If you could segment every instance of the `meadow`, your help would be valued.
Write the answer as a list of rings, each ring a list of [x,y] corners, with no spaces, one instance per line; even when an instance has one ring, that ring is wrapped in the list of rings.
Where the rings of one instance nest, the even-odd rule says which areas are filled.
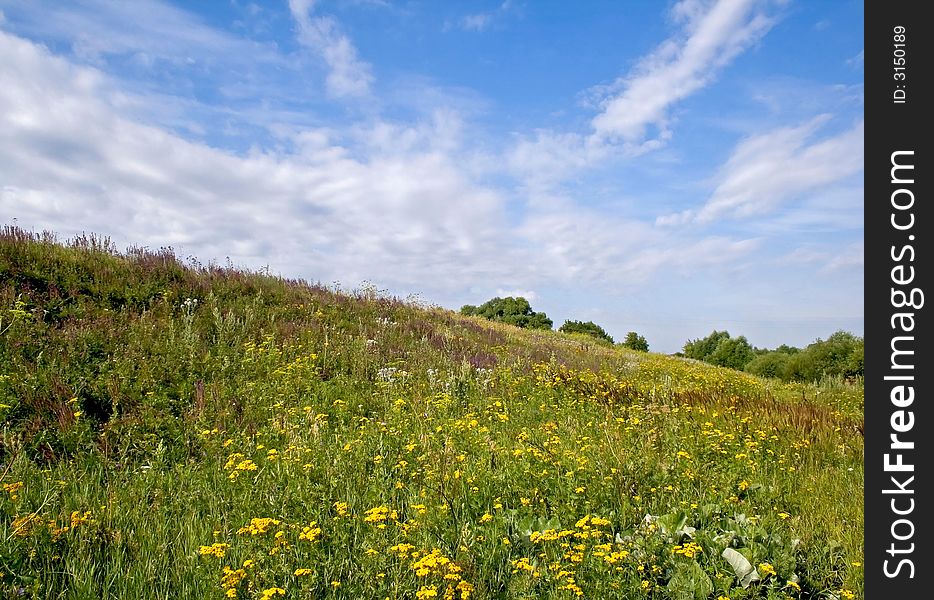
[[[384,295],[371,288],[347,292],[233,268],[182,261],[169,249],[116,251],[106,239],[83,237],[68,242],[6,226],[0,235],[0,593],[10,598],[300,598],[391,599],[648,598],[652,599],[861,598],[863,575],[863,390],[861,382],[783,383],[684,359],[629,350],[551,331],[523,330]]]

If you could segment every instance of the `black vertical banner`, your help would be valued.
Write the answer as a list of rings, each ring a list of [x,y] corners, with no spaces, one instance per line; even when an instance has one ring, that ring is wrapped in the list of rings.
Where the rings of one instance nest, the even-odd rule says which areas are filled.
[[[867,1],[865,16],[865,425],[865,589],[867,598],[934,598],[931,515],[934,510],[934,412],[931,408],[934,376],[930,309],[926,304],[934,267],[931,257],[931,179],[934,175],[929,125],[934,102],[929,89],[934,67],[931,40],[934,35],[934,23],[923,17],[928,2],[896,1]]]

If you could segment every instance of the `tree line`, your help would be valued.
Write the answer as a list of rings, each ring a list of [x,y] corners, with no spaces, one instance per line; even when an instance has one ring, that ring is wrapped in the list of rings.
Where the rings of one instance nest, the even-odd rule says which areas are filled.
[[[532,309],[529,302],[523,297],[496,297],[478,306],[464,305],[460,310],[460,314],[471,316],[479,316],[494,321],[501,322],[525,328],[551,330],[554,322],[543,312],[537,312]],[[565,333],[584,335],[591,337],[596,340],[614,344],[614,339],[600,326],[590,321],[585,322],[574,320],[567,320],[558,330]],[[648,351],[649,347],[646,338],[631,330],[620,345],[635,350]]]
[[[837,331],[825,340],[819,339],[803,348],[782,345],[774,349],[757,348],[752,346],[744,336],[732,337],[729,331],[714,331],[706,337],[687,341],[678,355],[725,367],[748,372],[755,375],[780,379],[786,381],[814,381],[829,376],[851,378],[863,376],[864,339],[846,331]],[[496,297],[478,306],[464,305],[459,312],[464,315],[476,316],[529,329],[552,329],[553,321],[543,312],[535,312],[524,297]],[[604,343],[615,344],[614,339],[600,326],[591,321],[566,320],[558,330],[567,333],[587,336]],[[648,351],[650,347],[645,337],[631,330],[619,345],[635,350]]]
[[[849,378],[862,377],[864,373],[864,338],[842,330],[834,333],[825,340],[819,338],[804,348],[782,345],[772,350],[752,347],[744,336],[733,337],[726,331],[715,331],[706,337],[688,341],[684,346],[682,355],[716,365],[745,371],[755,375],[777,378],[787,381],[814,381],[829,376]]]

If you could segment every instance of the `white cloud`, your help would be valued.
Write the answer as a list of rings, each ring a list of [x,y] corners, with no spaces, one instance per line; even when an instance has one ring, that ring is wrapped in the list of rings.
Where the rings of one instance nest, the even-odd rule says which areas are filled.
[[[334,97],[361,96],[368,94],[370,84],[373,78],[369,64],[359,59],[356,48],[347,36],[340,32],[338,25],[331,17],[310,15],[317,0],[289,0],[290,11],[298,26],[299,42],[321,55],[329,68],[326,84],[328,92]]]
[[[489,26],[493,19],[493,15],[488,13],[480,13],[464,16],[461,20],[461,26],[464,30],[471,31],[475,31],[479,32],[484,30]]]
[[[850,269],[854,269],[862,270],[864,263],[864,243],[860,241],[847,246],[837,253],[833,255],[827,263],[821,269],[820,273],[827,273],[839,270]]]
[[[157,246],[171,244],[202,257],[230,257],[247,265],[281,265],[304,277],[355,282],[365,279],[427,291],[456,286],[463,280],[511,280],[510,265],[522,264],[521,251],[502,243],[503,200],[498,193],[475,183],[460,170],[456,154],[440,151],[432,144],[445,137],[456,138],[443,118],[408,128],[398,127],[382,135],[410,140],[405,152],[384,152],[376,141],[363,158],[356,158],[327,131],[307,130],[295,137],[294,152],[255,152],[239,157],[124,118],[101,94],[106,79],[94,69],[77,67],[22,39],[0,32],[0,82],[0,213],[28,226],[53,229],[65,235],[85,231],[101,232],[127,243]],[[391,127],[377,122],[372,131]]]
[[[662,43],[653,53],[643,58],[630,76],[619,81],[609,89],[622,89],[619,93],[602,101],[602,112],[592,120],[594,135],[601,139],[618,140],[637,147],[649,142],[662,143],[670,137],[671,107],[710,83],[718,72],[739,54],[760,40],[776,22],[766,11],[770,2],[757,0],[717,0],[713,3],[696,0],[682,0],[671,9],[672,18],[683,27],[678,34]]]
[[[496,296],[501,298],[510,297],[522,297],[529,301],[530,303],[537,299],[538,296],[536,292],[532,290],[514,289],[506,289],[500,288],[496,290]]]
[[[714,192],[701,208],[658,218],[657,225],[672,225],[690,222],[708,223],[723,217],[744,218],[765,214],[774,210],[783,203],[826,188],[860,172],[863,165],[863,122],[861,121],[846,131],[818,141],[811,140],[819,129],[830,119],[830,115],[822,115],[796,127],[781,128],[747,138],[739,143],[726,163],[721,167]]]
[[[862,50],[857,54],[848,60],[847,58],[846,64],[851,67],[855,69],[859,69],[863,68],[864,64],[864,50]]]
[[[863,241],[857,241],[840,248],[833,247],[826,244],[819,245],[815,244],[809,244],[801,246],[789,253],[778,257],[774,261],[777,266],[790,266],[803,265],[808,266],[816,273],[824,275],[848,269],[861,270],[864,264],[864,245]]]
[[[680,26],[678,34],[659,45],[655,51],[641,59],[631,74],[608,85],[597,85],[581,93],[581,104],[600,111],[591,121],[592,132],[587,135],[540,130],[533,136],[520,136],[509,155],[508,164],[510,171],[532,187],[552,186],[580,171],[594,166],[614,156],[632,158],[663,147],[671,138],[671,110],[674,105],[711,83],[717,73],[739,54],[760,40],[777,20],[766,11],[774,3],[770,0],[682,0],[673,6],[670,13],[674,22]],[[661,224],[684,219],[680,217],[662,217]]]
[[[520,136],[509,153],[507,167],[530,187],[540,189],[556,183],[604,158],[610,149],[592,138],[572,133],[562,134],[547,130],[538,130],[533,137]]]
[[[465,15],[453,22],[449,20],[445,22],[444,29],[446,31],[456,27],[465,31],[474,32],[483,32],[490,28],[504,16],[508,14],[516,8],[511,0],[504,0],[497,9],[490,11]]]

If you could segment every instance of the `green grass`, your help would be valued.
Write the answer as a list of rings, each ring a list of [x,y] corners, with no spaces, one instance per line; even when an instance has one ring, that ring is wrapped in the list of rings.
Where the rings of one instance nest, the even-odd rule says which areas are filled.
[[[0,237],[0,595],[19,598],[381,598],[862,598],[863,513],[862,386],[831,380],[820,386],[785,384],[681,359],[620,349],[553,332],[526,331],[383,297],[371,290],[342,294],[314,285],[221,267],[180,264],[169,250],[116,253],[105,240],[82,238],[68,244],[7,227]],[[756,568],[760,579],[744,588],[722,551],[733,547]]]

